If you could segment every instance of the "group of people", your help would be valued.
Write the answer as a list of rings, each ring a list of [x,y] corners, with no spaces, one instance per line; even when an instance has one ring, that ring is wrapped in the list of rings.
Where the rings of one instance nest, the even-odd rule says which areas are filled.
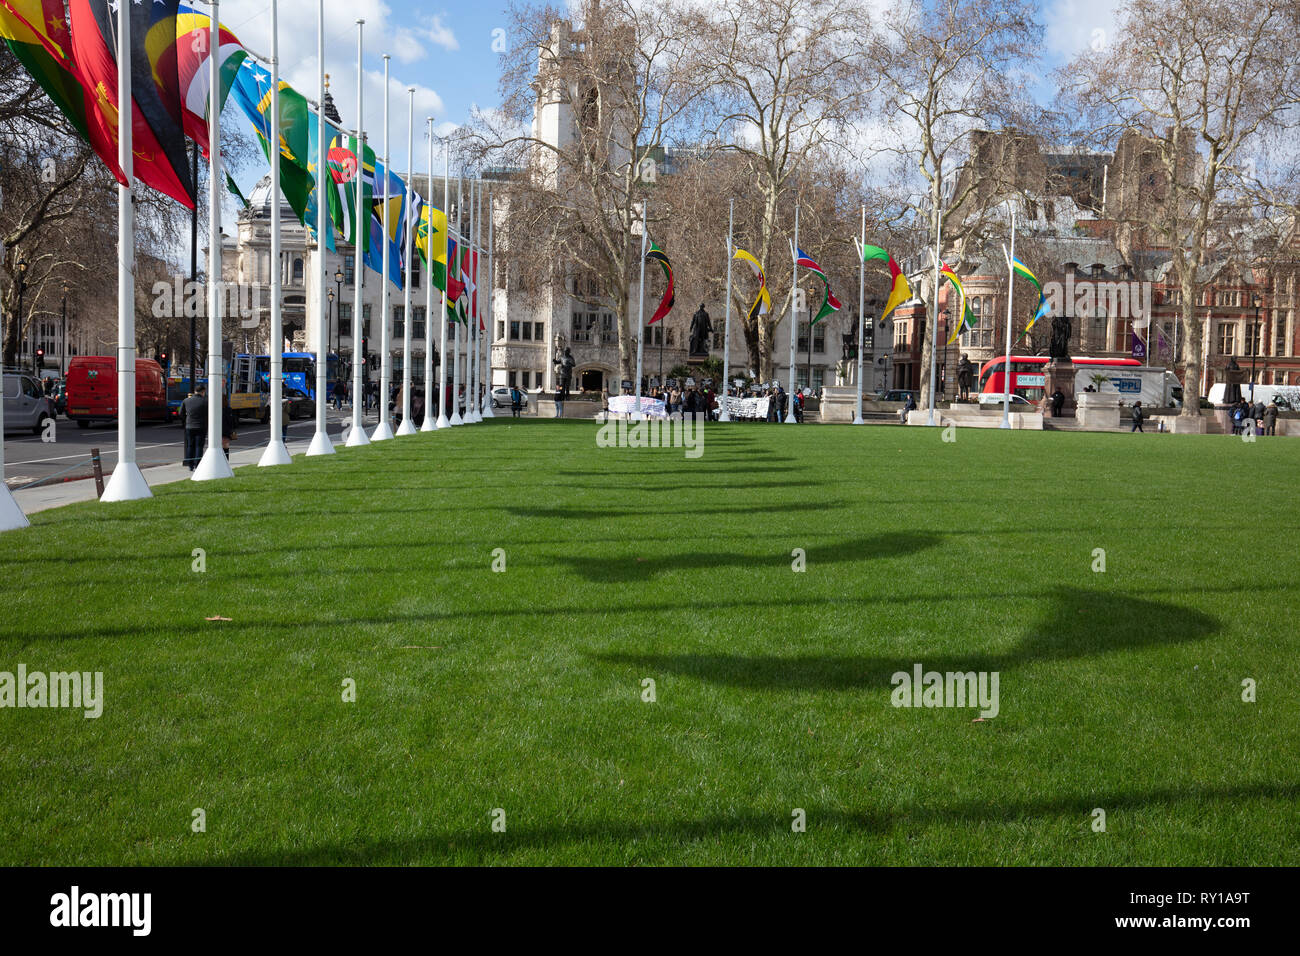
[[[1271,436],[1275,436],[1279,407],[1274,400],[1266,405],[1259,401],[1252,403],[1245,398],[1241,398],[1229,406],[1229,417],[1232,424],[1232,435],[1242,435],[1253,429],[1255,434]]]
[[[667,388],[651,387],[648,398],[663,400],[666,414],[670,417],[679,414],[684,418],[688,417],[693,421],[702,418],[706,421],[716,421],[718,416],[718,405],[716,396],[711,387],[691,385],[683,389],[676,386]]]
[[[182,403],[180,412],[185,438],[183,463],[191,472],[197,468],[203,456],[208,426],[208,399],[205,385],[199,384]],[[228,459],[231,441],[236,439],[238,418],[230,406],[229,396],[223,394],[221,412],[221,431],[223,452]]]

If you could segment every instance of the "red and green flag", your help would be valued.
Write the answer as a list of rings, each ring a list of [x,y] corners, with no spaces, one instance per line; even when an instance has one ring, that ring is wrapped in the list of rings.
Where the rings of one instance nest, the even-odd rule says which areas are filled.
[[[651,241],[650,250],[646,255],[646,261],[657,261],[663,270],[667,284],[666,291],[648,324],[652,325],[664,318],[669,313],[675,302],[674,283],[674,277],[671,261],[657,244]]]
[[[912,292],[905,276],[894,259],[883,248],[872,245],[863,245],[862,250],[862,258],[864,262],[875,260],[883,261],[887,263],[891,276],[892,286],[885,307],[880,316],[882,321],[898,306],[912,298]]]

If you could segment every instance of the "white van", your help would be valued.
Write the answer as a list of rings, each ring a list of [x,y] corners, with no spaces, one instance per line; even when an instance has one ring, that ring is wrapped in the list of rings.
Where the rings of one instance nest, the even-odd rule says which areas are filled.
[[[1253,392],[1253,400],[1267,405],[1275,399],[1281,407],[1300,410],[1300,385],[1269,385],[1255,384]],[[1225,404],[1226,383],[1216,383],[1209,391],[1208,400],[1216,406]],[[1248,382],[1240,386],[1243,399],[1251,400],[1251,387]]]
[[[1,376],[4,406],[4,429],[6,433],[24,431],[39,435],[45,427],[45,421],[56,418],[56,412],[52,401],[46,396],[38,379],[31,374],[9,371]]]

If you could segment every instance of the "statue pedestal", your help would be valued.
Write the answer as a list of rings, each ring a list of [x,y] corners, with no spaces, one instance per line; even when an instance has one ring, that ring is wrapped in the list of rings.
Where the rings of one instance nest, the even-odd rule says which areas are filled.
[[[1050,416],[1053,405],[1052,397],[1059,388],[1065,398],[1060,417],[1074,417],[1076,407],[1075,388],[1076,370],[1070,358],[1052,358],[1045,367],[1045,413]]]

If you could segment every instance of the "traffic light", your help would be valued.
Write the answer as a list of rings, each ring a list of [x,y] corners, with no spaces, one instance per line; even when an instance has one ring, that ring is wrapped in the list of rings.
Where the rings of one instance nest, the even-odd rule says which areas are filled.
[[[35,355],[36,357],[36,365],[37,369],[44,369],[44,362],[45,350],[42,348],[37,348]]]

